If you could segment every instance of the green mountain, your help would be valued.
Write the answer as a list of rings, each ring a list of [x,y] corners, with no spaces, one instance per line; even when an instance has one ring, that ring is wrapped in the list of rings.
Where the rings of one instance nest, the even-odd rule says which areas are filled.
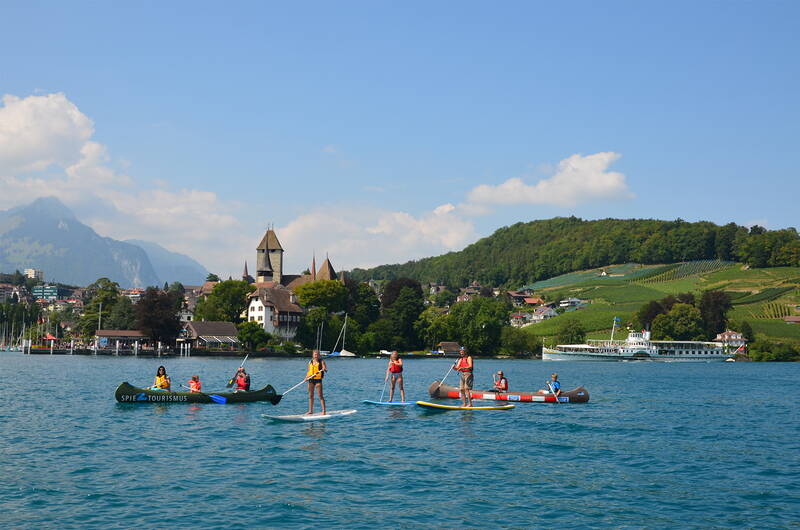
[[[663,264],[701,260],[738,261],[754,267],[800,266],[800,237],[794,228],[770,231],[758,226],[749,229],[732,223],[722,226],[703,221],[697,222],[632,219],[608,219],[588,221],[573,217],[519,223],[502,228],[460,251],[404,263],[351,271],[351,277],[356,281],[383,280],[407,277],[423,282],[440,282],[453,287],[463,287],[475,280],[487,286],[514,288],[570,272],[622,263]]]

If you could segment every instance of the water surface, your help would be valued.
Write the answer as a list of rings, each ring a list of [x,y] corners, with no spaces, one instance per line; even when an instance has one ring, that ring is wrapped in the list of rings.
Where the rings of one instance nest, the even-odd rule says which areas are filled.
[[[325,387],[329,409],[358,408],[354,416],[311,424],[276,424],[263,419],[262,414],[292,414],[306,411],[304,386],[286,396],[280,404],[201,405],[171,404],[118,405],[112,392],[122,380],[141,385],[151,382],[157,366],[165,363],[175,385],[198,373],[206,390],[221,389],[238,364],[235,360],[201,358],[149,359],[68,356],[28,356],[0,352],[0,527],[182,527],[214,528],[228,526],[267,527],[431,527],[647,526],[784,527],[800,525],[800,449],[797,406],[792,391],[800,376],[800,364],[729,363],[687,364],[560,362],[476,360],[476,387],[489,387],[493,370],[504,369],[513,390],[536,390],[556,368],[566,389],[585,384],[592,397],[588,405],[520,404],[513,411],[428,413],[416,407],[390,409],[361,404],[361,400],[379,398],[386,360],[332,359]],[[281,392],[304,378],[304,360],[252,359],[247,364],[256,388],[268,382]],[[427,399],[427,385],[447,372],[448,360],[406,360],[407,399]]]

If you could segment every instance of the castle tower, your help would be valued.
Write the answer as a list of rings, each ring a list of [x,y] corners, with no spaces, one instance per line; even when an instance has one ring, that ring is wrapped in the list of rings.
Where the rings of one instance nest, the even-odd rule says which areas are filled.
[[[337,280],[337,274],[332,265],[326,254],[326,258],[316,276],[317,279],[322,280]]]
[[[311,279],[312,281],[316,281],[316,267],[315,254],[316,253],[312,254],[312,260],[311,275]]]
[[[269,228],[263,237],[257,248],[257,258],[256,262],[257,270],[257,282],[273,281],[280,284],[282,278],[283,250],[273,229]]]

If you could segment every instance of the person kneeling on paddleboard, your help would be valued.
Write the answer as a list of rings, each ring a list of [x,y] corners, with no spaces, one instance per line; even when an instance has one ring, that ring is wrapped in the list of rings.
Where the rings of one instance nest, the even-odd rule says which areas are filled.
[[[323,389],[322,380],[327,370],[326,362],[321,359],[319,350],[314,350],[312,354],[312,358],[308,365],[306,377],[308,384],[309,406],[307,414],[309,415],[313,414],[314,398],[314,390],[316,387],[322,409],[322,415],[326,415],[326,404],[323,395]]]
[[[462,347],[460,350],[460,358],[454,365],[454,369],[460,372],[460,390],[463,400],[463,407],[472,407],[472,403],[471,392],[473,384],[473,358],[467,354],[466,350]]]
[[[401,401],[405,403],[405,397],[403,381],[403,361],[400,359],[397,351],[393,351],[390,356],[389,362],[386,375],[386,380],[391,376],[390,402],[393,402],[393,400],[395,389],[395,384],[399,382],[399,387],[401,395]]]
[[[493,391],[500,393],[507,392],[509,387],[507,377],[506,379],[502,371],[498,371],[494,378],[494,382]]]

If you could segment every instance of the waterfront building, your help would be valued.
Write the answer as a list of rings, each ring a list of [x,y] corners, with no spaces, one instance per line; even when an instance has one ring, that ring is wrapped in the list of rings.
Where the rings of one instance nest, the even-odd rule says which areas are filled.
[[[737,349],[742,346],[746,344],[746,340],[742,334],[736,331],[726,330],[725,332],[718,334],[715,338],[715,342],[721,342],[724,346],[731,347]]]
[[[197,348],[218,349],[231,349],[235,348],[239,345],[237,328],[233,323],[220,321],[192,321],[186,323],[179,338],[179,342],[188,343],[193,349]]]

